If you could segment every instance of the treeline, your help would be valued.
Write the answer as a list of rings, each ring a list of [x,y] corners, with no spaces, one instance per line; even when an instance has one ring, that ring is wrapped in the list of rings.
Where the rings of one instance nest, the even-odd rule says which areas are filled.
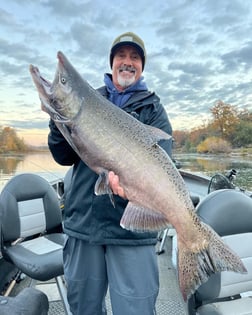
[[[1,128],[0,126],[0,153],[24,152],[28,151],[28,146],[24,143],[23,139],[21,139],[18,137],[16,132],[14,128],[8,127]]]
[[[179,131],[181,130],[174,131],[173,136],[175,143],[174,148],[186,152],[211,153],[227,153],[236,148],[243,148],[252,147],[252,112],[245,109],[240,110],[235,106],[227,104],[220,100],[219,99],[210,110],[213,118],[207,123],[197,128],[187,131]]]
[[[213,118],[207,123],[197,128],[187,131],[177,130],[173,132],[174,144],[175,149],[185,152],[212,153],[227,153],[236,148],[245,148],[252,147],[252,112],[245,109],[240,110],[235,106],[227,104],[220,100],[219,99],[210,110]],[[0,128],[0,153],[19,152],[24,152],[30,150],[23,140],[18,137],[14,128],[8,127]]]

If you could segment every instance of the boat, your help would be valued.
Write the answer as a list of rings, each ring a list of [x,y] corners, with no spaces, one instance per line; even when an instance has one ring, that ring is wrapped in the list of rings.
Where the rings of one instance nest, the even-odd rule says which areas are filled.
[[[157,251],[160,276],[160,290],[156,306],[157,315],[167,314],[180,315],[193,315],[192,309],[182,298],[178,285],[175,262],[174,264],[174,240],[175,230],[171,227],[163,231],[159,235],[159,241],[157,244]],[[17,299],[24,290],[32,284],[38,292],[43,292],[43,299],[45,296],[49,302],[48,306],[49,308],[48,315],[58,314],[56,315],[70,314],[69,310],[65,310],[61,295],[58,293],[57,284],[53,280],[45,283],[38,280],[35,285],[31,278],[24,275],[15,267],[1,257],[0,260],[0,282],[1,286],[0,307],[0,315],[8,314],[1,311],[1,303],[4,308],[3,300],[7,301],[11,298],[10,309],[15,304]],[[231,189],[240,190],[236,187],[232,184],[232,174],[229,176],[218,174],[214,177],[210,177],[200,174],[189,172],[180,168],[179,171],[183,178],[190,193],[193,202],[195,206],[202,202],[209,194],[219,189]],[[57,197],[61,202],[62,210],[64,207],[63,203],[64,197],[64,186],[66,179],[62,178],[50,183],[54,190]],[[108,315],[112,314],[111,307],[108,294],[106,298],[107,309]],[[247,196],[252,197],[251,192],[244,192]],[[9,314],[16,315],[9,309]]]

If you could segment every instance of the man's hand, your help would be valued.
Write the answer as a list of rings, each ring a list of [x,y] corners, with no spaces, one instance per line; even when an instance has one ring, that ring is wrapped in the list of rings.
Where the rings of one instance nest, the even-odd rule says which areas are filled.
[[[125,199],[127,199],[126,195],[125,194],[124,190],[120,185],[119,181],[119,177],[112,171],[110,171],[108,175],[109,176],[109,180],[110,186],[112,190],[115,195],[119,195],[121,197]]]

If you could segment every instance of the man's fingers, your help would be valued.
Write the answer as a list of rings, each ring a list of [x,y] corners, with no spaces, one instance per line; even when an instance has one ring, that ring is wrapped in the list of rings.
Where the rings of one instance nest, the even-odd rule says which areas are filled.
[[[112,190],[115,195],[118,195],[123,198],[126,198],[124,190],[120,185],[119,182],[119,176],[117,175],[112,171],[110,171],[108,175],[109,177],[109,182]]]

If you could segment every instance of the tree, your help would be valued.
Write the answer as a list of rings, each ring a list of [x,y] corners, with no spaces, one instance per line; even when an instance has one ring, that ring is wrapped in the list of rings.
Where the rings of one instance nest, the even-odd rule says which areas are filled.
[[[219,134],[221,138],[228,140],[232,140],[235,131],[239,122],[239,113],[236,107],[229,104],[224,103],[224,102],[220,100],[216,102],[214,106],[210,109],[213,116],[213,121],[212,125],[216,130]]]
[[[195,147],[201,142],[205,140],[209,134],[207,128],[205,127],[199,127],[201,128],[196,128],[192,129],[189,135],[189,140],[194,147]]]
[[[252,144],[252,122],[246,121],[241,121],[238,125],[234,136],[233,143],[235,143],[237,147],[247,146]]]
[[[223,144],[224,146],[224,151],[229,150],[229,146],[237,147],[248,146],[252,145],[252,112],[246,109],[239,110],[238,108],[229,104],[225,104],[222,100],[218,100],[210,110],[214,118],[206,124],[203,125],[186,132],[177,130],[172,133],[176,144],[174,148],[178,148],[182,151],[191,152],[196,152],[197,148],[201,152],[210,152],[209,148],[215,147],[213,149],[218,151],[219,142],[215,139],[219,138],[228,142]],[[216,137],[211,140],[208,139],[211,137]],[[203,141],[207,139],[207,142]]]
[[[202,153],[227,153],[231,151],[231,145],[227,141],[217,137],[209,137],[206,139],[197,146],[197,152]]]
[[[12,152],[21,151],[25,151],[27,150],[27,146],[25,145],[24,141],[17,136],[16,132],[13,128],[9,127],[6,127],[1,130],[0,131],[0,152],[7,152],[14,151]]]
[[[178,148],[185,145],[186,140],[188,139],[189,133],[190,132],[184,131],[176,130],[178,131],[174,131],[173,134],[174,144],[175,148]]]
[[[250,112],[246,109],[242,109],[239,114],[239,119],[242,121],[247,122],[251,122],[252,124],[252,112]]]

